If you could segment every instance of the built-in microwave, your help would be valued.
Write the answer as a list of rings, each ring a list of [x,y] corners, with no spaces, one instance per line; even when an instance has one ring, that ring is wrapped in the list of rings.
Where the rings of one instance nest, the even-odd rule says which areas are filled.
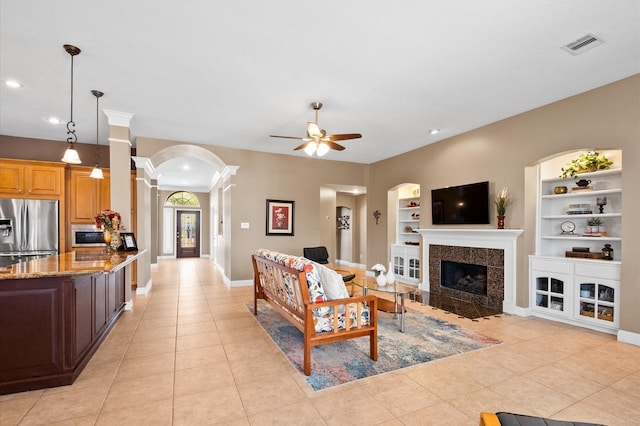
[[[99,229],[94,225],[84,224],[71,224],[72,236],[72,247],[104,247],[105,245],[103,231]]]

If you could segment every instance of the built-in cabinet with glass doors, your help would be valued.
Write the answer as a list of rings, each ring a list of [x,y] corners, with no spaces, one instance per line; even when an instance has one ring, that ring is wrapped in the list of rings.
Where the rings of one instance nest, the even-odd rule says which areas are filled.
[[[420,225],[420,196],[412,196],[398,198],[396,236],[397,234],[396,243],[391,245],[391,260],[394,274],[397,280],[409,283],[416,284],[420,282],[420,234],[416,231]]]
[[[536,254],[529,258],[530,294],[530,306],[535,315],[583,326],[597,330],[613,333],[619,328],[619,305],[620,271],[622,256],[622,171],[619,167],[613,169],[581,174],[576,178],[561,179],[557,176],[539,179],[538,188],[536,226]],[[578,187],[576,182],[581,179],[589,182],[585,187]],[[613,260],[606,260],[607,248],[611,249]],[[596,229],[594,223],[601,223]]]

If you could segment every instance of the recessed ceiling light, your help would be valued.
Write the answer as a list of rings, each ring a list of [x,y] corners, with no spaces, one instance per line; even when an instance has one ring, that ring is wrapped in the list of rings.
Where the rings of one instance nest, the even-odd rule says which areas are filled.
[[[434,135],[440,132],[440,129],[432,129],[428,132],[432,135]]]
[[[61,124],[62,122],[61,120],[56,117],[55,117],[51,116],[53,117],[49,117],[45,120],[49,123],[55,125]]]
[[[13,88],[20,88],[24,86],[19,82],[14,80],[13,80],[6,80],[5,82],[6,86]]]

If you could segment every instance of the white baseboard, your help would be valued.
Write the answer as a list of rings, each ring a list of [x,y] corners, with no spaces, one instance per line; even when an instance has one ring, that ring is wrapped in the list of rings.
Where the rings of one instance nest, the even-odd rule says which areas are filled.
[[[348,267],[365,269],[367,265],[352,262],[339,259],[336,259],[335,264]]]
[[[527,317],[532,316],[532,311],[531,309],[527,307],[527,308],[520,307],[516,305],[513,313],[516,315],[524,317]]]
[[[229,281],[227,285],[229,286],[227,287],[241,287],[252,286],[254,282],[253,282],[252,278],[248,280],[239,280]]]
[[[129,300],[130,301],[126,301],[125,304],[124,310],[127,311],[128,311],[132,310],[133,306],[133,301]]]
[[[136,290],[136,294],[140,295],[144,295],[148,293],[151,290],[152,286],[152,281],[150,278],[145,285],[146,286],[137,286]]]
[[[635,333],[623,330],[618,330],[617,336],[617,340],[621,342],[636,345],[636,346],[640,346],[640,335],[639,333]]]

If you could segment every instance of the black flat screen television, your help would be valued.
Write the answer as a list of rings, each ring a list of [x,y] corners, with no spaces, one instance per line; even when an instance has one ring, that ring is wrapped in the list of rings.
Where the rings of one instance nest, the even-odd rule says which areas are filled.
[[[434,225],[439,224],[489,224],[489,181],[431,190],[432,208],[432,222]]]

